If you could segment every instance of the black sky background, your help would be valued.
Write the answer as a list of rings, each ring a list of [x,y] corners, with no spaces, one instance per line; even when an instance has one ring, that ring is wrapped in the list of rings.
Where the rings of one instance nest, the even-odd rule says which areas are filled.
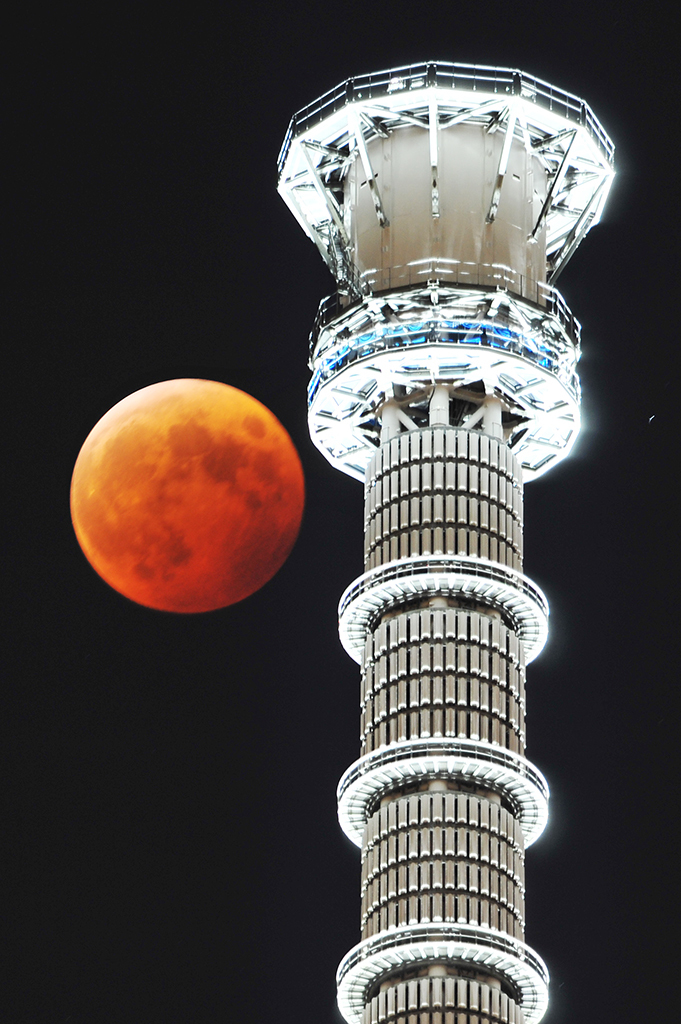
[[[361,569],[362,487],[333,470],[312,447],[306,430],[307,338],[318,303],[333,287],[323,263],[276,193],[276,159],[291,114],[351,75],[429,59],[517,67],[586,98],[615,141],[617,176],[605,218],[578,250],[558,285],[583,327],[583,432],[574,456],[526,491],[526,571],[547,593],[552,611],[550,642],[528,673],[528,755],[549,779],[552,795],[550,827],[528,855],[527,940],[547,962],[553,980],[546,1024],[668,1019],[678,957],[678,540],[678,301],[677,40],[661,5],[376,3],[200,6],[190,14],[141,4],[128,14],[53,12],[9,30],[6,157],[17,178],[4,192],[7,246],[5,357],[5,668],[2,689],[3,972],[0,1018],[8,1024],[172,1024],[243,1020],[339,1024],[334,977],[338,961],[359,938],[359,856],[336,824],[335,784],[358,752],[358,671],[337,640],[338,596]],[[271,408],[293,436],[305,467],[308,503],[299,541],[286,565],[267,587],[237,606],[207,615],[176,617],[135,606],[106,586],[83,559],[71,527],[67,495],[74,461],[91,426],[117,401],[149,383],[180,376],[216,378],[247,391]]]

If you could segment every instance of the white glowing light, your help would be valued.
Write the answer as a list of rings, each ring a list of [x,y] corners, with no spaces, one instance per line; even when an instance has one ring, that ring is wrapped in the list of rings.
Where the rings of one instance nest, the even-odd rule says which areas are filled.
[[[368,993],[382,977],[407,966],[412,967],[422,961],[424,966],[435,961],[460,962],[469,969],[474,966],[507,977],[518,991],[526,1024],[537,1024],[545,1013],[548,1003],[548,970],[539,956],[527,945],[504,934],[483,927],[460,924],[422,924],[403,927],[379,934],[355,946],[342,960],[337,972],[338,1006],[348,1024],[361,1024],[363,1010]]]
[[[369,571],[351,583],[342,596],[339,605],[339,630],[341,642],[349,655],[360,662],[368,633],[384,612],[397,605],[431,596],[448,596],[480,601],[498,610],[510,620],[524,646],[526,662],[530,662],[539,655],[548,637],[548,602],[539,588],[524,575],[506,566],[482,558],[442,555],[423,555],[392,561]]]
[[[509,750],[481,741],[447,738],[405,740],[385,746],[362,757],[347,769],[338,784],[338,818],[344,832],[356,845],[361,846],[363,830],[382,792],[419,779],[456,778],[504,793],[515,808],[528,847],[542,834],[548,819],[549,786],[540,771],[524,757]]]

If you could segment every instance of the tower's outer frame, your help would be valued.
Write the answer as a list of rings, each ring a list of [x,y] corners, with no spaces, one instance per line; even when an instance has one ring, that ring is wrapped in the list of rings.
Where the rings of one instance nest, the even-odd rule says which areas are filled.
[[[526,481],[544,472],[571,451],[579,430],[579,324],[554,286],[559,274],[589,229],[599,221],[613,177],[613,144],[586,103],[575,96],[516,70],[438,63],[389,70],[348,80],[294,115],[279,156],[279,192],[307,234],[316,243],[338,283],[339,292],[321,303],[311,341],[310,429],[313,442],[335,466],[362,481],[378,435],[377,409],[394,391],[443,379],[464,393],[483,376],[505,400],[507,437],[521,463]]]
[[[332,464],[365,483],[365,571],[342,595],[339,611],[340,640],[362,669],[361,753],[338,784],[339,819],[346,834],[362,849],[362,939],[338,967],[339,1008],[350,1024],[435,1024],[536,1024],[548,1002],[548,973],[540,958],[524,943],[524,851],[544,830],[549,787],[525,755],[525,665],[540,653],[548,634],[548,606],[542,593],[522,572],[522,491],[524,481],[540,475],[570,452],[579,431],[579,326],[554,286],[558,275],[587,231],[599,220],[612,179],[613,145],[584,101],[515,70],[430,63],[352,79],[294,116],[281,151],[279,191],[337,279],[338,292],[322,302],[311,338],[309,416],[312,440]]]

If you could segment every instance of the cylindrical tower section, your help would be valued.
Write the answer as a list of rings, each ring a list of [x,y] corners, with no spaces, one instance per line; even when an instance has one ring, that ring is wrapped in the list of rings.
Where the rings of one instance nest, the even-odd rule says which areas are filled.
[[[426,782],[412,792],[404,791],[386,795],[367,823],[362,850],[362,940],[381,932],[410,925],[449,923],[488,928],[516,939],[524,939],[524,843],[522,831],[511,807],[501,795],[454,779]]]
[[[435,965],[413,972],[411,978],[399,981],[385,980],[366,1005],[362,1024],[466,1024],[524,1024],[525,1019],[514,992],[499,979],[470,970],[459,972],[443,965]]]
[[[525,755],[525,672],[523,644],[496,611],[475,608],[426,606],[392,615],[376,626],[367,639],[362,668],[361,707],[361,752],[363,756],[391,743],[420,739],[450,737],[488,743]],[[443,599],[434,598],[429,603],[445,603]]]
[[[362,839],[361,936],[363,943],[402,929],[445,926],[489,932],[516,942],[524,941],[524,836],[512,794],[453,770],[438,777],[386,785],[367,819]],[[480,596],[443,594],[397,601],[368,632],[362,662],[361,709],[361,756],[392,746],[432,740],[470,742],[525,755],[525,657],[515,624]],[[430,415],[436,424],[387,437],[370,461],[365,482],[365,571],[371,571],[396,560],[433,555],[481,559],[522,572],[522,474],[515,457],[498,436],[448,426],[446,390],[434,389]],[[405,969],[377,981],[366,995],[363,1024],[408,1020],[416,1005],[421,1024],[444,1020],[442,1014],[458,1012],[462,1021],[523,1021],[520,992],[503,972],[482,971],[446,958],[413,976]],[[492,411],[486,419],[493,430],[495,419]]]
[[[399,608],[384,615],[367,637],[362,666],[361,723],[361,751],[363,755],[387,744],[416,738],[455,737],[486,741],[524,755],[524,651],[513,627],[494,609],[474,599],[450,599],[427,599],[425,607]],[[520,467],[508,447],[492,436],[450,427],[437,426],[405,432],[379,447],[368,468],[365,490],[365,570],[396,560],[421,555],[462,555],[494,561],[522,571],[522,483]]]
[[[365,485],[365,571],[393,560],[424,554],[445,554],[471,556],[495,561],[518,571],[522,571],[522,471],[513,454],[503,441],[488,434],[442,426],[404,432],[379,448],[369,463]]]
[[[374,293],[415,283],[420,269],[432,265],[432,271],[440,280],[458,280],[462,267],[512,267],[518,275],[518,293],[535,300],[538,293],[537,285],[546,282],[546,224],[533,234],[548,192],[546,168],[537,151],[527,149],[521,137],[514,137],[514,115],[499,118],[494,124],[459,124],[428,133],[419,127],[406,126],[366,142],[367,162],[357,154],[344,181],[344,204],[354,262]],[[379,221],[375,208],[376,190],[380,195],[384,217]],[[368,166],[374,171],[374,190],[367,178]]]

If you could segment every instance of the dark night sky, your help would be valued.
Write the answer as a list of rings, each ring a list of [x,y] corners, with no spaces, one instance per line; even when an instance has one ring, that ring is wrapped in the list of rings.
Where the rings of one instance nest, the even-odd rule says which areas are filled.
[[[10,228],[5,372],[6,662],[2,692],[3,969],[0,1011],[4,1024],[205,1024],[236,1020],[339,1023],[334,978],[337,962],[359,937],[359,857],[336,824],[335,783],[358,752],[358,670],[339,645],[336,626],[337,597],[361,569],[361,486],[333,470],[312,447],[306,429],[307,338],[318,302],[333,286],[321,260],[276,193],[276,159],[291,113],[348,76],[433,58],[518,67],[586,98],[615,141],[618,174],[604,221],[589,235],[559,285],[583,328],[584,431],[574,457],[526,491],[526,572],[547,592],[553,612],[550,645],[528,672],[528,755],[547,776],[553,793],[549,829],[528,855],[527,938],[552,971],[552,1002],[544,1024],[630,1023],[666,1017],[674,966],[662,954],[678,896],[675,820],[678,813],[678,605],[671,581],[678,567],[677,416],[672,421],[673,381],[678,365],[674,311],[677,299],[676,36],[653,4],[414,4],[246,4],[229,14],[152,15],[59,17],[10,32],[11,73],[3,104],[13,127],[5,158],[19,173],[2,201]],[[109,407],[139,387],[177,376],[208,377],[245,389],[271,408],[291,433],[303,459],[309,496],[301,536],[287,564],[266,588],[236,607],[205,615],[178,617],[137,607],[107,587],[84,562],[71,527],[67,500],[72,467],[85,436]]]

